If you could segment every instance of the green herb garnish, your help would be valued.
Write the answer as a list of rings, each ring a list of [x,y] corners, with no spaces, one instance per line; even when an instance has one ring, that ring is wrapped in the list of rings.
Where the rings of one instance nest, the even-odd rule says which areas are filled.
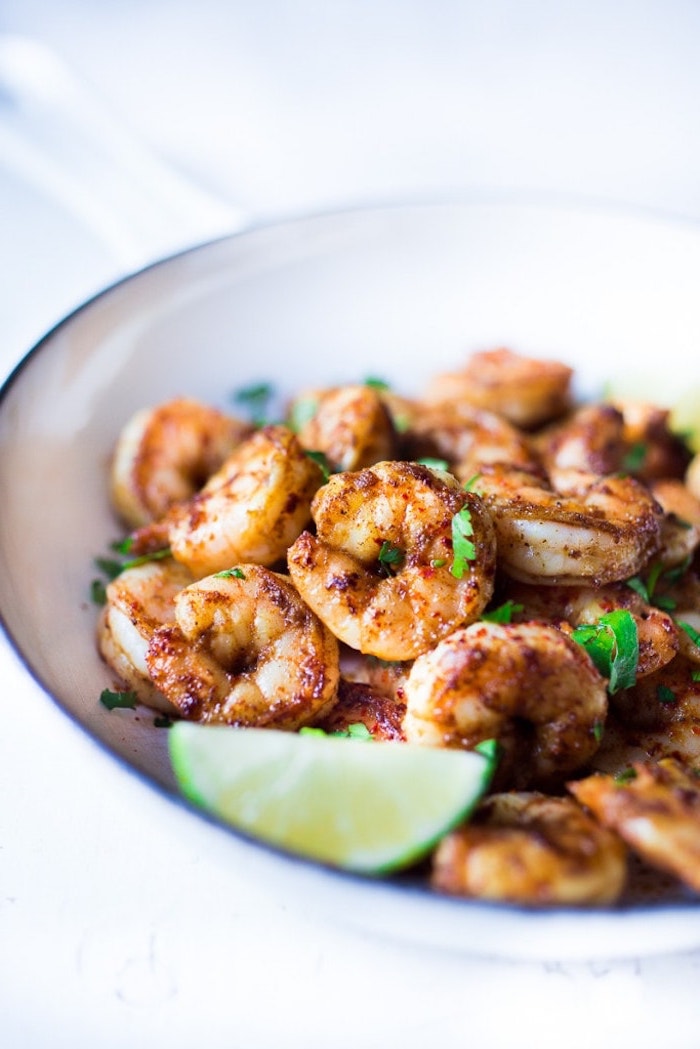
[[[365,386],[375,389],[379,392],[387,391],[391,388],[388,382],[380,378],[370,376],[365,378],[364,383]]]
[[[390,542],[385,540],[382,544],[378,556],[380,567],[387,575],[393,575],[400,567],[404,559],[404,553],[397,547],[393,546]]]
[[[646,444],[642,442],[637,442],[630,447],[624,456],[622,462],[622,469],[632,473],[639,471],[643,465],[647,454],[648,449]]]
[[[115,691],[105,688],[100,695],[100,702],[109,710],[121,708],[135,709],[138,701],[135,691]]]
[[[677,624],[687,635],[693,643],[696,646],[700,647],[700,633],[690,624],[684,621],[676,620]]]
[[[622,770],[613,777],[614,783],[618,785],[623,786],[637,778],[637,773],[635,769],[631,767]]]
[[[674,692],[667,686],[661,684],[656,689],[657,698],[662,704],[667,705],[673,704],[676,702],[677,698]]]
[[[271,383],[261,381],[239,389],[232,394],[232,401],[248,412],[251,420],[257,427],[265,424],[270,403],[274,395],[274,389]]]
[[[637,627],[634,618],[629,611],[620,609],[604,614],[595,624],[579,626],[573,630],[572,638],[586,650],[601,674],[608,679],[608,689],[611,694],[634,685],[639,657],[639,647]]]
[[[452,517],[452,527],[453,561],[451,572],[454,577],[458,579],[462,578],[470,562],[474,561],[476,557],[476,548],[471,538],[474,534],[470,509],[466,505]]]
[[[235,578],[245,580],[246,577],[242,569],[235,567],[234,568],[223,570],[214,574],[214,578]]]
[[[488,622],[508,624],[512,622],[513,615],[523,611],[524,605],[509,599],[498,607],[486,612],[482,613],[481,619]]]
[[[317,398],[311,397],[301,397],[292,403],[288,419],[289,428],[298,433],[303,429],[305,425],[313,419],[317,412],[319,407],[319,402]]]
[[[327,482],[332,471],[326,455],[323,451],[310,450],[306,450],[305,454],[319,466],[323,475],[324,482]]]

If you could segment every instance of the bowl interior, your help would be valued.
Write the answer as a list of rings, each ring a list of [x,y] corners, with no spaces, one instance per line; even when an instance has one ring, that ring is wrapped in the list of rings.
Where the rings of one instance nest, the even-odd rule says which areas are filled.
[[[405,393],[416,392],[432,373],[459,365],[469,351],[500,345],[573,363],[581,389],[594,392],[611,373],[631,368],[660,369],[684,382],[697,379],[700,334],[700,235],[682,225],[585,208],[559,208],[513,202],[475,202],[465,204],[355,212],[288,223],[219,241],[158,264],[106,291],[58,326],[26,358],[6,383],[0,403],[0,611],[8,636],[40,685],[113,754],[169,791],[172,787],[164,735],[147,713],[105,710],[98,695],[114,681],[95,649],[96,606],[89,600],[94,561],[121,532],[107,502],[106,473],[111,450],[121,426],[135,410],[182,393],[231,409],[231,393],[252,382],[270,381],[282,397],[306,386],[380,376]]]

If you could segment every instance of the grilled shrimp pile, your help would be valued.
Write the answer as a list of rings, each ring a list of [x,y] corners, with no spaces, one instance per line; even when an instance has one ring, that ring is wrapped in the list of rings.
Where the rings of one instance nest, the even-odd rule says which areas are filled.
[[[671,428],[668,411],[643,402],[574,403],[571,368],[500,349],[473,354],[461,370],[435,377],[419,398],[406,398],[377,382],[306,391],[289,404],[284,422],[256,425],[185,398],[144,410],[126,425],[113,455],[110,483],[113,505],[128,533],[128,559],[107,586],[98,629],[99,650],[123,687],[160,713],[207,723],[346,732],[361,723],[373,738],[468,750],[496,739],[500,758],[490,792],[468,823],[447,835],[433,852],[430,878],[435,891],[528,905],[610,905],[634,898],[635,880],[653,868],[681,895],[700,891],[700,528],[700,460]]]

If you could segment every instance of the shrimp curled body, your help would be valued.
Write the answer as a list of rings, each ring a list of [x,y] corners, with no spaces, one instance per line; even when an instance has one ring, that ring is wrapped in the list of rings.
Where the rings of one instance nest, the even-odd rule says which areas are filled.
[[[590,583],[597,586],[629,578],[639,571],[660,546],[662,510],[644,486],[629,476],[600,477],[575,471],[558,477],[559,491],[555,491],[536,473],[517,468],[495,466],[484,469],[475,486],[493,512],[498,538],[499,563],[505,572],[522,582],[570,584]]]
[[[114,507],[125,522],[132,527],[139,527],[161,518],[170,508],[191,498],[219,467],[235,447],[250,431],[250,426],[209,406],[188,398],[177,398],[156,407],[140,411],[133,416],[121,432],[113,454],[110,477],[111,496]]]
[[[325,714],[335,702],[339,676],[338,642],[304,604],[287,578],[258,565],[247,564],[195,582],[178,594],[175,603],[175,624],[154,632],[146,658],[152,681],[185,718],[199,721],[295,729]]]
[[[556,904],[580,905],[587,904],[607,905],[618,901],[626,882],[626,849],[616,835],[597,824],[579,805],[566,797],[551,797],[535,792],[511,792],[492,795],[481,805],[470,822],[447,835],[440,843],[433,858],[432,884],[436,889],[452,894],[536,906]]]
[[[138,697],[145,705],[172,714],[174,707],[156,688],[151,680],[146,660],[147,651],[153,634],[162,626],[175,621],[175,599],[178,593],[193,581],[188,569],[170,559],[164,561],[150,562],[126,569],[106,586],[106,601],[98,623],[98,644],[102,657],[118,676]]]
[[[557,628],[543,623],[504,624],[480,622],[456,631],[414,662],[404,687],[407,706],[404,729],[408,742],[472,749],[481,741],[495,737],[504,749],[498,775],[508,780],[508,787],[519,789],[548,784],[558,776],[582,766],[598,748],[597,738],[607,713],[606,684],[583,649]]]
[[[285,427],[271,425],[260,430],[238,447],[202,490],[184,507],[174,514],[168,530],[169,543],[174,557],[189,568],[199,578],[225,569],[239,561],[249,561],[270,567],[284,557],[288,546],[298,535],[309,519],[311,499],[324,478],[322,470],[304,451],[292,432]]]
[[[409,462],[384,462],[362,471],[336,475],[318,492],[311,507],[317,533],[303,532],[287,553],[290,574],[305,601],[342,642],[354,649],[387,660],[408,660],[425,651],[455,628],[477,618],[492,596],[495,567],[495,535],[490,516],[477,496],[465,491],[451,475]],[[455,575],[452,531],[454,515],[462,513],[468,518],[474,557],[463,565],[460,579]],[[390,560],[381,564],[383,550]]]

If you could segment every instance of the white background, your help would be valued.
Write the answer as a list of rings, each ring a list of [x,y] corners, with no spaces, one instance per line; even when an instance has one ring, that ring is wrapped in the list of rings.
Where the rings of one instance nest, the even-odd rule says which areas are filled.
[[[115,119],[133,131],[157,158],[254,220],[356,203],[426,197],[479,188],[526,189],[549,195],[576,193],[700,219],[700,4],[676,1],[562,2],[377,0],[373,3],[196,0],[5,0],[0,6],[0,33],[25,34],[50,46]],[[317,915],[311,900],[269,894],[231,866],[208,828],[187,820],[98,751],[29,681],[9,653],[2,650],[0,757],[0,1039],[8,1047],[181,1046],[484,1046],[695,1046],[700,954],[585,964],[518,964],[412,949],[340,929]],[[139,187],[112,170],[118,202],[137,220],[129,243],[115,236],[92,193],[105,171],[98,155],[86,188],[75,185],[16,146],[41,123],[31,106],[19,108],[0,77],[0,361],[5,372],[53,321],[128,268],[198,234],[197,225],[152,199],[144,214]]]

